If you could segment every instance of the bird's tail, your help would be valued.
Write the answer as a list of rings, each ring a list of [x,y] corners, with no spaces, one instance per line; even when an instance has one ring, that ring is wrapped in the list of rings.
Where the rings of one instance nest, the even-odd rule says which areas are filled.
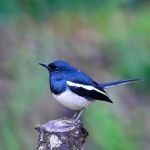
[[[142,79],[130,79],[126,80],[120,80],[112,82],[104,83],[100,84],[100,86],[104,89],[110,88],[110,87],[118,85],[125,84],[138,81],[142,81]]]

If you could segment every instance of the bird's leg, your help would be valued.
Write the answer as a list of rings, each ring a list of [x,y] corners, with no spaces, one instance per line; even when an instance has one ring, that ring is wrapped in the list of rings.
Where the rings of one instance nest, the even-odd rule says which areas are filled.
[[[78,112],[77,110],[73,116],[73,119],[75,119],[79,113],[81,111],[78,110]]]
[[[82,108],[82,109],[76,112],[73,117],[73,123],[71,123],[71,126],[74,126],[75,124],[79,119],[83,113],[85,109],[86,108]],[[69,124],[68,126],[70,126]]]
[[[76,119],[75,117],[74,123],[76,123],[78,121],[85,109],[86,108],[82,108],[78,113]]]

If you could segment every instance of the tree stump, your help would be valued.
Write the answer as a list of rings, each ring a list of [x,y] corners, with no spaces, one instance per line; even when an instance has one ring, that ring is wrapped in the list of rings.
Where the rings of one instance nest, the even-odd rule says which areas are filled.
[[[74,125],[73,122],[75,120],[71,119],[63,118],[64,119],[52,120],[50,121],[45,124],[41,125],[37,125],[35,128],[39,133],[39,137],[37,150],[83,150],[83,145],[88,135],[88,133],[87,131],[83,126],[79,119]]]

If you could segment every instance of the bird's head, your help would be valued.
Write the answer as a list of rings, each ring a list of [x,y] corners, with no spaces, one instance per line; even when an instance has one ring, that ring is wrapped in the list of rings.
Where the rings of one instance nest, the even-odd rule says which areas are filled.
[[[55,61],[51,63],[48,64],[40,63],[39,64],[47,69],[48,69],[49,73],[53,73],[58,72],[56,73],[60,72],[71,71],[76,69],[68,63],[64,61],[60,60],[56,60],[58,61]]]

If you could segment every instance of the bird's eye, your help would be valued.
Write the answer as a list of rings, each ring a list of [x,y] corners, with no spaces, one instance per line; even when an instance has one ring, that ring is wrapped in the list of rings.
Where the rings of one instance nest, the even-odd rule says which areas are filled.
[[[52,64],[49,64],[48,67],[51,69],[49,70],[58,71],[59,69],[56,65]]]
[[[54,70],[57,71],[59,70],[56,66]]]

